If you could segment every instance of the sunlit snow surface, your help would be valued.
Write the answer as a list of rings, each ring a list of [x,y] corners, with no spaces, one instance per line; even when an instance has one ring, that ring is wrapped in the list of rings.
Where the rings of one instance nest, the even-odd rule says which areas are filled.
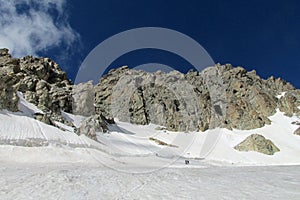
[[[19,92],[20,102],[20,112],[12,113],[4,110],[0,111],[0,170],[1,180],[0,199],[149,199],[250,199],[300,199],[300,186],[300,149],[300,137],[292,133],[299,127],[291,123],[300,120],[296,117],[286,117],[279,111],[274,115],[270,117],[272,124],[258,129],[246,131],[237,130],[217,129],[201,132],[180,133],[161,130],[157,130],[157,125],[150,124],[146,126],[134,125],[116,120],[116,124],[110,126],[110,133],[97,133],[98,143],[82,135],[78,136],[72,127],[57,123],[63,130],[42,123],[34,119],[34,113],[43,113],[39,109],[24,100]],[[280,150],[272,156],[254,152],[240,152],[232,148],[253,133],[263,134],[267,139],[271,139]],[[62,112],[64,117],[78,127],[85,117],[70,114]],[[209,134],[219,136],[212,143],[206,139]],[[204,146],[208,149],[206,156],[201,155]],[[186,165],[184,160],[189,160],[190,164]],[[168,145],[159,145],[159,141]]]
[[[183,169],[167,168],[150,173],[140,174],[121,173],[110,169],[88,164],[84,165],[38,165],[2,164],[0,168],[1,179],[0,198],[5,199],[95,199],[195,199],[282,199],[300,199],[300,193],[299,187],[300,181],[300,166],[284,166],[254,167],[219,167],[191,168],[187,167]]]

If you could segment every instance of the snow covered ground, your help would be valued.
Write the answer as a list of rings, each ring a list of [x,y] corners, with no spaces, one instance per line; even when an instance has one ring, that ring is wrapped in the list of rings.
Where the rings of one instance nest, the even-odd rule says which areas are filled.
[[[215,165],[249,165],[253,166],[262,165],[300,165],[300,137],[292,133],[299,127],[291,122],[300,121],[297,117],[288,117],[279,111],[274,115],[270,117],[272,123],[261,128],[246,131],[221,129],[220,128],[203,132],[173,132],[157,129],[157,125],[152,124],[144,126],[121,122],[116,119],[116,124],[109,126],[110,133],[97,133],[98,143],[82,135],[78,136],[72,128],[57,122],[57,125],[62,127],[65,131],[38,121],[34,119],[34,113],[43,113],[37,107],[27,102],[19,92],[20,101],[19,106],[20,113],[12,113],[4,110],[0,111],[0,153],[0,159],[4,161],[29,162],[38,162],[38,163],[63,161],[66,162],[80,162],[103,163],[122,163],[139,166],[148,166],[160,168],[171,165],[179,160],[190,159],[199,159]],[[281,150],[273,155],[266,155],[256,152],[241,152],[232,148],[250,135],[256,133],[260,134],[269,139]],[[85,117],[70,114],[62,112],[63,116],[77,127],[79,127],[81,122]],[[115,164],[119,168],[122,170],[123,165]],[[23,155],[20,158],[19,153]]]
[[[1,183],[0,194],[0,199],[111,199],[206,199],[300,199],[300,193],[299,187],[300,179],[300,166],[280,166],[258,167],[221,167],[205,166],[201,168],[188,168],[183,169],[171,168],[167,168],[149,173],[137,174],[118,172],[101,166],[93,165],[33,165],[8,164],[0,166]]]
[[[0,111],[0,172],[1,180],[0,199],[118,199],[154,199],[158,198],[171,199],[233,199],[300,199],[300,191],[298,187],[300,183],[300,137],[292,133],[299,127],[291,123],[300,120],[296,117],[286,117],[279,111],[274,115],[270,117],[272,124],[258,129],[248,131],[220,129],[209,130],[205,132],[173,132],[157,129],[157,125],[152,124],[145,126],[130,124],[116,120],[116,124],[110,126],[110,133],[97,133],[98,143],[82,135],[78,136],[71,127],[58,123],[65,131],[45,124],[34,119],[34,113],[43,113],[39,109],[24,100],[19,92],[20,102],[18,113],[12,113],[5,110]],[[281,150],[272,156],[254,152],[241,152],[232,148],[253,133],[258,133],[271,140]],[[86,118],[62,112],[63,116],[77,127]],[[186,165],[184,160],[189,160],[190,164]]]

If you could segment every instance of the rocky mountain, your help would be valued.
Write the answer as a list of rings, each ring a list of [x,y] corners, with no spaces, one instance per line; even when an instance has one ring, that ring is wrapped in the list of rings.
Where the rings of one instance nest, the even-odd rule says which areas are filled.
[[[287,115],[300,114],[299,105],[300,91],[295,89],[292,85],[279,78],[272,77],[266,80],[261,79],[254,71],[248,72],[241,67],[234,68],[231,64],[221,65],[220,64],[208,68],[200,72],[189,71],[186,75],[175,71],[166,74],[161,72],[151,73],[140,71],[132,70],[127,67],[123,67],[109,72],[106,76],[102,77],[99,83],[95,87],[95,97],[96,113],[101,114],[109,118],[116,117],[123,121],[139,124],[146,124],[151,123],[160,124],[170,130],[179,131],[195,131],[199,130],[204,131],[210,128],[223,127],[230,129],[238,129],[245,130],[258,128],[270,123],[268,117],[274,114],[277,108]],[[283,93],[286,95],[277,96]]]
[[[229,64],[212,66],[200,72],[190,71],[186,74],[175,71],[168,73],[159,72],[151,73],[129,69],[127,66],[112,70],[100,79],[99,83],[93,87],[91,82],[73,85],[66,75],[55,62],[48,58],[37,58],[29,56],[20,59],[12,58],[7,49],[0,49],[0,109],[7,109],[11,111],[18,111],[18,100],[17,91],[21,91],[27,101],[34,104],[44,112],[39,119],[50,124],[54,120],[70,125],[71,122],[62,117],[61,111],[90,117],[78,129],[78,134],[85,134],[96,140],[95,131],[108,131],[107,124],[114,122],[114,117],[122,121],[145,125],[151,123],[158,124],[171,131],[202,131],[219,127],[246,130],[258,128],[270,123],[269,116],[273,115],[277,108],[288,116],[295,114],[300,116],[300,90],[295,89],[291,84],[279,78],[275,79],[274,77],[264,80],[257,75],[255,71],[247,72],[243,67],[234,67]]]

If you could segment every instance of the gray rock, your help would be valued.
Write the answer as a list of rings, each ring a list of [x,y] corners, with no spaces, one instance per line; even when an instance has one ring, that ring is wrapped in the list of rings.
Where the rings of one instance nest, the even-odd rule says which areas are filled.
[[[2,57],[8,55],[9,55],[9,50],[6,48],[2,48],[4,49],[0,49],[0,57]]]
[[[294,134],[300,136],[300,127],[294,131]]]
[[[62,110],[71,113],[87,116],[93,116],[92,122],[95,116],[105,116],[106,122],[113,122],[114,117],[124,121],[139,124],[146,124],[153,123],[163,126],[172,131],[203,131],[217,127],[222,127],[230,129],[251,129],[258,128],[270,123],[269,117],[275,113],[277,108],[289,116],[296,114],[300,117],[300,92],[290,84],[281,79],[270,78],[266,80],[261,79],[255,71],[247,72],[243,67],[234,67],[230,64],[222,65],[218,64],[207,68],[200,72],[189,71],[186,75],[175,71],[167,73],[160,72],[150,73],[130,69],[126,66],[112,70],[106,75],[101,78],[99,83],[94,87],[91,82],[73,86],[59,66],[48,58],[36,58],[29,56],[19,59],[12,58],[7,49],[0,49],[0,109],[6,109],[17,112],[18,97],[15,92],[21,91],[26,100],[36,105],[46,113],[50,113],[49,117],[53,120],[67,123],[60,114]],[[282,92],[286,92],[286,95],[277,100],[276,96]]]
[[[102,116],[96,115],[92,116],[87,118],[87,119],[83,121],[81,125],[76,131],[77,134],[80,135],[82,134],[96,141],[97,141],[96,131],[97,132],[107,132],[108,130],[106,119]]]
[[[111,118],[115,117],[122,121],[127,121],[132,123],[141,124],[155,123],[165,126],[170,130],[198,130],[199,112],[197,104],[198,99],[194,91],[194,87],[186,80],[184,75],[178,72],[171,72],[167,74],[161,73],[160,72],[152,74],[141,71],[129,70],[126,68],[121,68],[110,73],[99,81],[101,82],[95,87],[96,95],[95,103],[96,105],[96,113],[111,117]]]
[[[22,92],[26,100],[35,105],[46,113],[50,113],[48,117],[54,117],[60,121],[64,121],[62,116],[60,114],[61,110],[68,112],[72,112],[72,83],[66,78],[66,74],[59,67],[55,62],[47,58],[36,58],[29,56],[20,59],[12,58],[7,49],[0,49],[0,109],[7,109],[11,111],[18,111],[18,100],[17,91]],[[49,121],[45,119],[40,119],[49,125]]]
[[[53,125],[53,124],[50,118],[47,114],[41,113],[36,113],[34,114],[35,118],[36,119],[44,123],[49,125]]]
[[[266,139],[264,136],[257,134],[253,134],[249,136],[246,139],[236,146],[234,147],[236,150],[243,151],[254,151],[265,154],[269,155],[273,155],[275,153],[280,151],[280,149],[274,145],[274,143],[270,140]]]
[[[75,85],[74,84],[72,93],[73,107],[72,109],[74,114],[86,116],[90,116],[95,114],[95,94],[94,87],[91,81],[90,82],[84,83],[82,83],[78,85]]]
[[[296,115],[300,116],[300,111],[298,107],[300,106],[300,90],[289,90],[291,91],[287,91],[284,96],[279,99],[279,109],[280,111],[285,113],[287,116],[291,116],[294,114],[298,114]]]
[[[255,71],[248,72],[242,67],[233,67],[229,64],[223,65],[217,64],[216,66],[207,68],[201,72],[195,72],[191,71],[184,75],[175,71],[166,74],[161,72],[151,73],[127,69],[129,67],[124,67],[110,71],[107,75],[101,78],[99,83],[95,88],[95,96],[96,114],[101,114],[110,118],[116,117],[123,121],[139,124],[155,123],[164,126],[169,130],[182,131],[206,130],[210,128],[221,127],[247,130],[261,127],[270,123],[269,116],[273,115],[280,104],[281,111],[285,109],[287,113],[294,113],[299,111],[297,101],[298,97],[279,104],[276,96],[281,92],[285,90],[295,93],[294,87],[281,79],[272,78],[264,80],[257,76]]]

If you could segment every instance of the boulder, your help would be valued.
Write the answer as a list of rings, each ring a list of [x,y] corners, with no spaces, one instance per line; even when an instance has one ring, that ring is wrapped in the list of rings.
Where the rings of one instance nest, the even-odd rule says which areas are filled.
[[[268,155],[272,155],[275,153],[280,151],[280,150],[271,140],[267,139],[263,136],[258,134],[253,134],[249,136],[246,139],[239,144],[234,147],[236,150],[243,151],[254,151]]]
[[[76,131],[77,134],[80,135],[85,135],[90,138],[96,141],[97,141],[97,137],[96,133],[98,132],[102,132],[103,133],[108,131],[108,127],[107,126],[108,122],[106,120],[103,116],[95,115],[93,116],[91,116],[84,120],[81,125]]]
[[[300,127],[294,131],[294,134],[300,136]]]

